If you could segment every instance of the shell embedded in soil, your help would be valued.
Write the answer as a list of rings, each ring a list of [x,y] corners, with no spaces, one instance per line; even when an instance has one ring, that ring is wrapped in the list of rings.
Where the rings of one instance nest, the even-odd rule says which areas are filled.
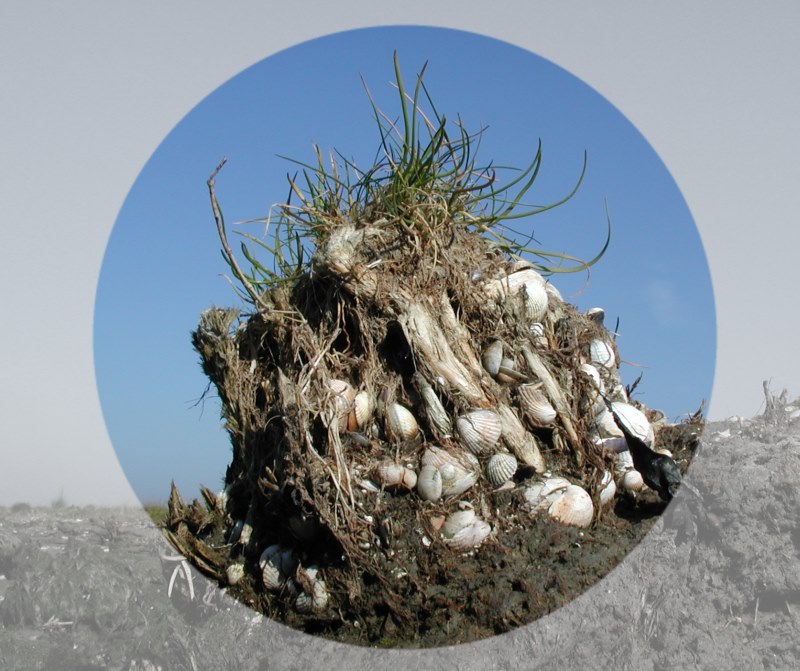
[[[236,585],[241,581],[245,573],[244,564],[237,562],[229,565],[226,569],[226,578],[229,585]]]
[[[335,410],[339,431],[344,432],[353,427],[349,426],[349,416],[353,410],[356,393],[350,382],[338,379],[330,379],[327,384],[328,388],[333,394],[335,398]]]
[[[374,411],[374,400],[371,394],[366,391],[359,391],[354,398],[354,406],[353,410],[356,427],[362,429],[367,426],[371,419]]]
[[[644,482],[641,473],[634,469],[628,469],[622,476],[620,483],[621,488],[626,491],[634,493],[639,491],[644,487]]]
[[[556,497],[571,484],[567,479],[560,477],[551,477],[534,483],[526,488],[523,493],[526,504],[532,513],[536,513],[548,508]]]
[[[456,420],[456,429],[464,446],[474,454],[479,454],[493,448],[500,438],[502,431],[502,423],[497,413],[487,410],[480,409],[472,411],[460,416]]]
[[[486,521],[479,519],[470,505],[466,504],[463,508],[450,514],[446,519],[441,529],[441,533],[444,543],[453,549],[460,551],[465,551],[477,547],[487,538],[491,531],[491,527]]]
[[[419,433],[419,426],[413,414],[405,407],[398,403],[394,402],[389,404],[386,410],[386,431],[388,436],[395,440],[401,441],[410,440],[416,437]]]
[[[303,590],[297,596],[295,600],[295,607],[298,612],[305,613],[320,612],[326,608],[329,598],[329,593],[325,582],[319,575],[319,569],[315,566],[310,566],[307,568],[299,567],[298,572],[300,579],[299,583]]]
[[[486,475],[490,483],[496,486],[500,486],[512,478],[516,471],[518,466],[517,460],[512,454],[504,452],[499,452],[491,456],[488,461],[486,467]]]
[[[421,499],[428,501],[437,501],[442,495],[443,487],[442,474],[437,466],[430,464],[424,464],[421,468],[417,476],[417,492]]]
[[[413,489],[417,483],[417,475],[414,470],[403,465],[388,460],[378,464],[375,468],[375,477],[379,484],[388,488],[399,487],[407,489]]]
[[[442,488],[440,495],[447,497],[460,495],[476,484],[479,473],[480,465],[476,457],[471,453],[455,449],[447,450],[440,447],[431,445],[425,451],[420,459],[422,467],[433,466],[440,472]],[[423,488],[428,487],[427,483]]]
[[[263,584],[265,588],[271,591],[278,591],[285,585],[287,581],[294,573],[298,563],[292,550],[284,548],[277,543],[266,548],[262,553],[259,559],[259,566],[261,570]]]
[[[571,484],[562,490],[558,496],[554,499],[548,509],[548,515],[554,520],[566,525],[586,528],[590,525],[594,515],[594,508],[591,497],[583,488],[577,485]]]
[[[611,472],[607,470],[603,472],[599,485],[598,501],[602,507],[611,503],[615,497],[617,488]]]

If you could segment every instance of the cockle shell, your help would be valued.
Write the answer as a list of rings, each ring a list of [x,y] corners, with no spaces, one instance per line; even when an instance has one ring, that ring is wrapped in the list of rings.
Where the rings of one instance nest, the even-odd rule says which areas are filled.
[[[300,582],[304,589],[297,596],[295,602],[295,607],[297,611],[303,613],[320,612],[326,607],[329,599],[329,594],[325,582],[319,575],[319,569],[315,566],[310,566],[306,568],[301,567],[298,571],[302,578]]]
[[[613,500],[616,493],[616,484],[610,471],[603,471],[603,473],[599,485],[598,499],[601,506],[607,505]]]
[[[607,341],[597,338],[590,342],[590,360],[594,363],[610,369],[616,367],[616,356],[613,347]]]
[[[375,477],[380,485],[390,488],[398,487],[408,489],[413,489],[417,483],[417,475],[414,470],[403,465],[389,461],[383,461],[375,467]]]
[[[353,413],[354,413],[355,423],[357,428],[363,428],[368,425],[374,411],[374,400],[372,396],[369,392],[362,390],[355,395]]]
[[[498,441],[502,433],[502,423],[497,413],[487,410],[480,409],[472,411],[460,416],[456,420],[456,429],[463,445],[474,454],[479,454],[492,448]]]
[[[291,549],[286,549],[277,544],[275,544],[266,548],[262,553],[259,559],[259,565],[261,570],[263,583],[265,588],[271,591],[278,591],[284,587],[287,581],[294,573],[298,563]]]
[[[484,368],[492,378],[498,376],[499,368],[503,359],[503,343],[499,340],[494,340],[484,351],[482,357],[482,363]]]
[[[353,427],[348,426],[349,415],[353,411],[353,407],[356,396],[356,392],[350,383],[346,381],[337,379],[330,379],[327,383],[327,387],[333,394],[335,398],[335,410],[339,431],[344,432]]]
[[[394,402],[388,405],[386,411],[386,432],[389,437],[395,440],[400,441],[409,440],[415,438],[419,432],[419,426],[413,414],[405,407],[398,403]]]
[[[435,466],[441,475],[442,488],[440,496],[455,496],[464,492],[474,485],[477,481],[480,468],[480,464],[474,455],[465,451],[449,451],[437,446],[431,445],[426,449],[421,458],[422,467],[429,466]]]
[[[421,499],[428,501],[437,501],[442,495],[443,487],[442,474],[437,466],[431,464],[427,464],[422,466],[417,476],[417,492]]]
[[[492,455],[489,459],[486,466],[486,476],[490,483],[496,486],[500,486],[512,478],[516,471],[518,466],[517,460],[512,454],[504,452],[500,452]]]
[[[525,283],[520,290],[520,297],[522,301],[522,307],[523,315],[529,323],[540,322],[546,314],[549,301],[549,295],[546,289],[546,285],[538,280],[532,280]]]
[[[629,492],[638,492],[643,488],[644,482],[641,473],[634,469],[629,469],[622,476],[620,484],[621,488]]]
[[[528,267],[509,274],[502,278],[496,279],[486,283],[484,290],[491,299],[497,302],[504,300],[508,296],[514,296],[528,282],[533,282],[538,283],[542,286],[546,285],[546,280],[542,275],[532,268]]]
[[[470,506],[450,514],[445,521],[441,529],[441,533],[444,543],[453,549],[463,551],[478,547],[488,536],[491,532],[491,525],[477,517],[474,511]]]
[[[530,510],[534,513],[547,509],[558,495],[571,484],[567,479],[560,477],[552,477],[537,482],[529,486],[524,490],[523,495]]]
[[[525,419],[535,428],[544,428],[553,426],[557,416],[557,412],[543,391],[541,382],[533,384],[526,384],[520,385],[517,389],[519,397],[519,405]]]
[[[649,421],[643,412],[631,404],[618,401],[614,401],[610,404],[614,412],[624,424],[627,430],[650,446],[652,446],[653,440],[653,435]]]
[[[548,515],[553,519],[565,525],[580,527],[584,528],[590,525],[594,515],[594,506],[590,495],[581,486],[570,484],[553,501],[548,509]]]

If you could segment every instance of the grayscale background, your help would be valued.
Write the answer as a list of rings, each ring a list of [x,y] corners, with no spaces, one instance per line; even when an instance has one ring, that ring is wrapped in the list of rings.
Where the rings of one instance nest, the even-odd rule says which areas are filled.
[[[478,32],[526,48],[558,64],[596,89],[632,121],[666,163],[691,209],[705,246],[714,285],[718,322],[717,368],[709,418],[752,417],[763,411],[763,380],[795,397],[800,366],[797,348],[798,155],[800,148],[800,88],[798,84],[800,8],[794,1],[709,3],[677,2],[462,2],[240,2],[234,11],[212,2],[102,4],[81,1],[64,4],[8,0],[0,8],[0,255],[0,351],[3,355],[0,391],[0,507],[20,502],[48,506],[59,496],[78,506],[137,506],[108,438],[97,395],[92,360],[92,322],[96,284],[107,238],[129,188],[160,141],[201,98],[249,65],[293,44],[339,30],[390,24],[429,25]],[[744,472],[757,489],[745,490],[728,532],[774,525],[773,548],[749,546],[742,535],[736,550],[694,551],[692,542],[677,543],[661,526],[608,578],[563,610],[512,634],[448,651],[383,652],[333,645],[266,622],[251,622],[253,614],[228,603],[198,615],[200,623],[214,622],[220,637],[213,649],[251,645],[252,657],[230,668],[315,668],[343,663],[359,669],[386,663],[410,668],[542,668],[594,659],[623,668],[793,668],[798,650],[766,639],[771,625],[785,627],[775,641],[798,639],[793,599],[800,599],[797,526],[758,506],[776,490],[796,521],[797,440],[788,424],[784,436],[755,431],[736,421],[725,423],[744,458],[731,461],[718,453],[728,436],[696,464],[698,485],[719,496],[741,486]],[[137,553],[153,552],[155,576],[131,574],[130,580],[162,580],[157,554],[168,552],[144,517],[136,513],[94,537],[73,517],[13,521],[9,508],[1,508],[0,549],[25,545],[25,523],[32,537],[45,527],[65,546],[80,538],[96,549],[99,579],[109,543],[124,530],[140,540]],[[674,627],[661,637],[658,629],[681,620],[695,635],[692,653],[670,656]],[[37,626],[72,650],[65,618],[54,615]],[[143,635],[138,628],[109,626],[98,624],[112,647]],[[206,668],[200,646],[183,630],[187,663],[173,668]],[[5,669],[26,658],[25,644],[5,642],[0,654]],[[716,590],[713,604],[692,599],[691,580],[702,580]],[[754,566],[762,577],[737,580],[727,570]],[[757,464],[745,458],[751,445],[766,455]],[[31,552],[53,541],[34,539]],[[147,668],[126,658],[124,669]],[[91,560],[82,579],[91,584]],[[614,638],[628,642],[614,653]],[[40,576],[29,575],[33,592]],[[238,624],[223,623],[226,611]]]

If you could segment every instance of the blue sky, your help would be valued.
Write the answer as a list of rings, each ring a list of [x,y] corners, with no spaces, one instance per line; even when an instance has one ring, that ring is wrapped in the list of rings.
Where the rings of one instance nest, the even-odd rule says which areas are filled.
[[[605,202],[612,218],[612,243],[605,257],[592,270],[587,286],[585,274],[553,278],[564,297],[582,309],[602,305],[611,327],[619,317],[619,345],[626,382],[644,373],[637,398],[674,419],[694,411],[712,389],[716,337],[712,287],[700,239],[680,191],[653,149],[623,115],[595,91],[555,65],[527,51],[478,35],[443,29],[400,27],[367,29],[336,34],[293,47],[252,66],[199,102],[163,141],[139,175],[123,205],[108,244],[97,290],[94,341],[97,383],[108,431],[128,479],[142,501],[163,500],[173,478],[186,496],[195,496],[200,483],[218,489],[230,458],[230,447],[221,426],[216,396],[196,405],[207,384],[189,340],[202,309],[241,303],[223,275],[228,269],[220,256],[205,179],[224,155],[229,161],[217,179],[217,193],[228,223],[265,216],[271,205],[287,199],[286,174],[296,169],[278,154],[312,162],[314,142],[325,151],[337,149],[363,167],[371,164],[379,142],[361,77],[382,109],[393,114],[398,111],[392,60],[396,48],[407,86],[427,60],[425,82],[440,112],[452,120],[459,114],[468,131],[487,126],[479,151],[484,162],[523,167],[529,163],[541,138],[543,149],[542,169],[528,200],[543,204],[560,198],[572,189],[588,152],[587,176],[576,196],[563,206],[519,223],[517,228],[534,231],[542,247],[590,259],[605,241]]]

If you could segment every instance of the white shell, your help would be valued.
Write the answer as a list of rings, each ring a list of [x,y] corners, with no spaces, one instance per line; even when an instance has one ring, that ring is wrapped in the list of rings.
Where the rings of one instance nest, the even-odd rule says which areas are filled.
[[[470,506],[466,508],[456,511],[450,514],[446,519],[440,531],[444,537],[451,537],[458,532],[472,525],[476,518],[476,514]]]
[[[447,467],[441,468],[442,478],[442,495],[448,497],[460,495],[476,484],[478,477],[478,472],[475,470],[469,471],[465,471],[458,469],[453,469],[452,475],[446,472]]]
[[[619,473],[623,473],[634,468],[633,459],[629,450],[625,450],[615,454],[615,470]],[[622,440],[626,440],[623,437]]]
[[[501,452],[492,455],[489,459],[486,466],[486,472],[487,478],[492,485],[499,486],[512,478],[516,471],[518,466],[517,459],[510,453]]]
[[[456,429],[465,447],[475,454],[479,454],[492,448],[498,441],[502,433],[502,424],[499,415],[491,410],[473,410],[456,418]]]
[[[613,500],[616,493],[616,484],[611,473],[608,470],[604,471],[599,485],[600,489],[598,496],[598,499],[601,506],[604,506],[608,504]]]
[[[514,295],[528,282],[535,282],[544,286],[546,282],[545,278],[535,270],[529,267],[512,273],[505,277],[487,282],[484,289],[488,296],[497,302],[501,301],[508,296]]]
[[[613,410],[624,424],[628,431],[639,438],[650,446],[652,446],[652,440],[653,436],[649,421],[642,411],[630,404],[619,401],[614,401],[610,404]]]
[[[386,430],[389,437],[399,441],[410,440],[417,436],[419,432],[419,426],[413,414],[406,408],[398,403],[394,402],[389,404],[386,410]]]
[[[557,416],[557,412],[541,388],[541,383],[527,384],[520,385],[517,389],[519,396],[519,404],[523,415],[532,426],[538,428],[544,428],[553,426]]]
[[[226,569],[226,577],[229,585],[236,585],[241,581],[245,573],[244,565],[238,562],[229,565]]]
[[[288,579],[294,574],[297,564],[297,562],[291,549],[285,549],[276,544],[266,548],[261,555],[259,561],[264,587],[271,591],[279,591],[285,584]]]
[[[558,497],[553,501],[548,509],[548,515],[553,519],[563,524],[578,527],[589,527],[594,515],[594,508],[591,497],[582,487],[573,484],[566,487]]]
[[[549,297],[545,284],[537,280],[532,280],[525,283],[522,287],[520,292],[523,303],[523,316],[530,322],[540,322],[547,312]]]
[[[304,572],[311,584],[311,593],[301,592],[297,597],[295,601],[295,607],[299,612],[304,613],[318,612],[324,610],[329,600],[329,595],[326,584],[318,575],[318,569],[313,566],[306,568],[301,568],[299,572]]]
[[[417,483],[417,474],[411,469],[403,465],[388,461],[384,461],[376,466],[375,471],[375,476],[379,484],[385,487],[402,487],[408,489],[413,489]]]
[[[630,492],[638,492],[643,488],[644,482],[640,472],[634,469],[630,469],[625,472],[621,479],[620,487],[623,489]]]
[[[524,490],[523,495],[531,512],[535,513],[548,508],[556,497],[571,484],[567,479],[559,477],[552,477],[535,483],[531,485]]]
[[[477,481],[480,468],[480,464],[474,455],[466,451],[446,450],[440,447],[431,445],[425,451],[420,460],[423,467],[428,466],[435,466],[441,474],[442,488],[441,495],[449,497],[459,495],[474,485]]]
[[[599,307],[593,307],[586,311],[585,315],[590,319],[599,325],[603,325],[605,314],[604,308]]]
[[[357,393],[354,399],[354,414],[357,428],[363,428],[368,425],[374,411],[374,401],[372,395],[366,391],[362,391]]]
[[[421,499],[428,501],[436,501],[442,496],[443,486],[442,475],[438,467],[431,464],[427,464],[422,466],[417,477],[417,492]]]
[[[609,343],[602,339],[598,338],[591,341],[590,346],[590,360],[594,363],[609,369],[616,367],[616,357],[613,349]]]
[[[481,545],[491,532],[491,525],[482,519],[475,519],[471,525],[461,529],[451,536],[443,538],[444,543],[453,549],[462,552],[475,548]]]
[[[601,438],[609,438],[624,437],[624,434],[616,423],[612,414],[605,407],[593,420],[593,427]]]
[[[484,368],[489,374],[493,378],[497,376],[503,357],[503,343],[499,340],[495,340],[485,349],[482,358],[482,363]]]

